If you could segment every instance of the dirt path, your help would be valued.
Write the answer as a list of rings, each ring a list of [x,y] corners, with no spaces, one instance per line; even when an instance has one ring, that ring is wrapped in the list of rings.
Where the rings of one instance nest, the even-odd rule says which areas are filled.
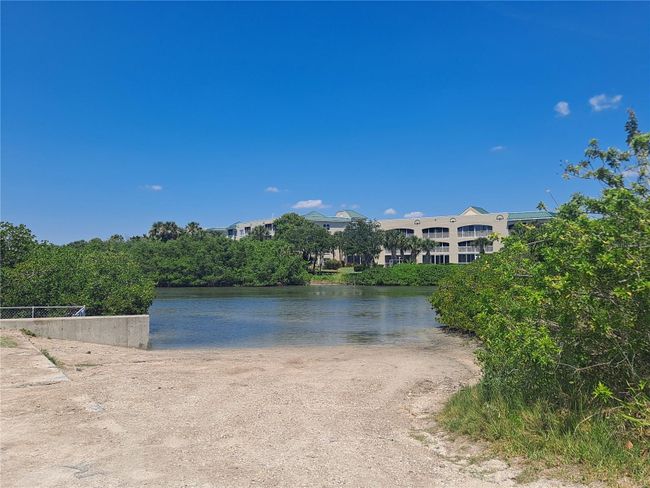
[[[433,347],[363,346],[221,350],[144,351],[45,339],[31,339],[38,349],[45,348],[62,363],[69,382],[20,388],[5,386],[1,391],[2,487],[304,487],[319,486],[384,487],[484,487],[513,486],[517,471],[496,460],[477,462],[466,456],[457,457],[458,447],[441,435],[424,434],[431,425],[430,415],[460,385],[475,380],[477,373],[469,345],[463,339],[441,334]],[[540,481],[531,486],[566,486],[555,482]]]

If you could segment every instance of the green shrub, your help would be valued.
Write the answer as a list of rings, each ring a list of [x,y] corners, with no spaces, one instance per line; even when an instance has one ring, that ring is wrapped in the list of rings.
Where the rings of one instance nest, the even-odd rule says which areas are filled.
[[[342,265],[341,261],[332,259],[325,259],[324,262],[323,268],[326,270],[338,270]]]
[[[475,332],[484,344],[478,354],[484,373],[482,385],[488,392],[521,396],[526,402],[547,401],[561,408],[584,408],[611,415],[636,432],[650,434],[650,234],[649,164],[650,134],[629,133],[629,150],[624,152],[612,148],[602,151],[594,140],[586,151],[587,161],[567,167],[568,174],[599,181],[604,189],[596,198],[578,194],[559,208],[555,218],[543,226],[524,226],[504,240],[504,247],[499,253],[484,255],[460,272],[454,272],[441,282],[431,300],[442,322],[452,327]]]
[[[32,251],[27,259],[21,262],[11,269],[3,270],[2,306],[59,305],[86,305],[88,315],[110,315],[146,313],[154,297],[154,282],[146,277],[136,262],[126,253],[119,251],[106,251],[42,244]]]
[[[409,264],[408,264],[400,264],[389,267],[375,267],[369,268],[358,274],[346,276],[347,283],[362,285],[411,286],[433,286],[438,284],[441,279],[451,273],[458,266],[454,265]]]

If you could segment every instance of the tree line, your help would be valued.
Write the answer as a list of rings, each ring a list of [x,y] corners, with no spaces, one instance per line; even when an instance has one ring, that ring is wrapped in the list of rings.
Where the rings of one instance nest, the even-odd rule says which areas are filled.
[[[274,236],[263,226],[253,228],[248,236],[238,240],[230,239],[220,233],[205,229],[195,221],[182,226],[174,222],[155,222],[146,234],[127,238],[116,234],[105,240],[98,238],[61,245],[38,241],[26,226],[2,222],[0,229],[0,249],[2,288],[0,299],[4,306],[58,305],[77,304],[86,305],[89,314],[144,313],[153,300],[155,286],[257,286],[296,285],[309,283],[310,275],[328,263],[324,255],[351,256],[365,267],[373,267],[382,247],[391,247],[395,261],[399,250],[402,261],[412,260],[421,252],[431,253],[434,242],[405,236],[399,231],[383,232],[375,221],[353,220],[343,231],[332,235],[328,230],[294,213],[290,213],[276,219]],[[389,282],[402,283],[406,271],[395,278],[368,276],[367,282]]]

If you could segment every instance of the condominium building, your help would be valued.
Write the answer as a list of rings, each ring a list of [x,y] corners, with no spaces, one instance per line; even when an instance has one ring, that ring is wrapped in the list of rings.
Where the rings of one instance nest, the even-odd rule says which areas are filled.
[[[419,263],[447,264],[452,263],[469,263],[476,259],[481,252],[489,253],[497,251],[503,246],[499,241],[476,240],[494,234],[505,237],[517,223],[539,223],[547,221],[552,218],[552,213],[545,211],[511,212],[489,212],[481,207],[471,206],[459,214],[443,216],[377,220],[380,228],[387,231],[398,230],[406,236],[414,236],[435,242],[435,246],[431,251],[419,253],[415,260]],[[308,220],[327,229],[331,233],[342,232],[351,221],[368,219],[364,215],[352,210],[343,210],[330,217],[319,212],[313,211],[303,216]],[[256,226],[264,226],[272,236],[275,232],[274,219],[237,222],[226,229],[229,238],[238,239],[249,235]],[[400,250],[394,255],[390,249],[382,249],[378,259],[379,264],[392,264],[403,261],[412,261],[410,250]],[[348,262],[354,262],[354,257],[347,256]]]

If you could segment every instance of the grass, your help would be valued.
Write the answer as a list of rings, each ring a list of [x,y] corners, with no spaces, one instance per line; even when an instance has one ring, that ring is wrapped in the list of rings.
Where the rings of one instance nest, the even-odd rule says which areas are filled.
[[[36,337],[36,334],[32,331],[28,329],[24,328],[21,328],[20,331],[25,335],[29,337]]]
[[[449,430],[477,439],[490,441],[490,448],[495,454],[508,458],[525,458],[527,462],[522,473],[527,479],[543,472],[547,475],[562,477],[581,482],[604,481],[613,486],[622,484],[624,480],[636,482],[640,486],[646,486],[650,477],[650,439],[632,439],[614,423],[614,419],[557,409],[550,405],[540,402],[530,405],[500,396],[489,396],[480,384],[472,387],[466,387],[452,397],[438,417],[439,422]]]
[[[47,349],[41,349],[40,352],[50,361],[55,365],[58,366],[62,366],[62,364],[55,356],[51,355]]]
[[[0,347],[7,348],[13,348],[17,347],[17,342],[11,338],[9,337],[0,336]]]
[[[354,272],[353,267],[343,267],[336,270],[323,270],[318,274],[312,276],[311,282],[315,284],[327,283],[334,284],[347,284],[346,276],[347,276]]]

